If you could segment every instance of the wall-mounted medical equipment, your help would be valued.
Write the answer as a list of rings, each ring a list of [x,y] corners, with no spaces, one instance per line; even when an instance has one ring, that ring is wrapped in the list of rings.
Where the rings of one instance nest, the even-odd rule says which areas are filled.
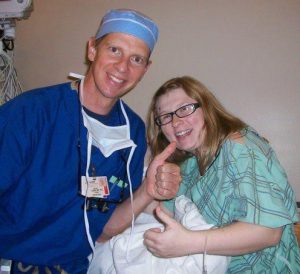
[[[14,39],[15,37],[15,23],[16,19],[24,19],[28,18],[33,8],[33,5],[32,0],[0,0],[0,27],[3,31],[3,35],[4,37]]]
[[[17,76],[17,74],[13,64],[14,56],[14,45],[15,35],[16,21],[19,20],[28,18],[30,14],[33,9],[33,4],[32,0],[0,0],[0,105],[8,101],[22,92],[22,88]]]

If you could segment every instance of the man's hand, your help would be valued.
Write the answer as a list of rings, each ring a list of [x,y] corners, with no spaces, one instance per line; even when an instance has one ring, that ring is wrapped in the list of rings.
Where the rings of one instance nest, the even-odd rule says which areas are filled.
[[[166,162],[167,158],[175,151],[176,147],[176,143],[172,142],[158,155],[153,159],[148,168],[147,173],[145,180],[146,185],[146,189],[148,193],[152,198],[160,200],[169,199],[173,198],[176,194],[178,190],[181,181],[180,170],[179,166],[175,164],[170,163]]]

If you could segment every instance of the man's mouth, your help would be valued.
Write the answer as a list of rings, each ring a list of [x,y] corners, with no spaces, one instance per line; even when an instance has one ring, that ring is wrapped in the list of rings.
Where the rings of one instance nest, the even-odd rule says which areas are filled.
[[[109,78],[114,82],[120,84],[121,84],[126,81],[121,79],[120,79],[110,74],[109,73]]]

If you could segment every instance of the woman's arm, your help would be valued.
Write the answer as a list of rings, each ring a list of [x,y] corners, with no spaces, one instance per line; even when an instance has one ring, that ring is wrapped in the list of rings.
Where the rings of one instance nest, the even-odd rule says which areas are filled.
[[[282,228],[270,228],[258,225],[251,224],[242,222],[236,222],[234,223],[222,228],[212,229],[205,232],[207,233],[199,237],[198,236],[201,232],[191,235],[192,238],[195,238],[192,243],[193,253],[198,253],[197,250],[199,248],[198,244],[206,239],[206,251],[210,254],[232,256],[246,254],[258,251],[264,249],[268,247],[274,246],[279,243],[282,233]],[[205,249],[202,244],[202,253]],[[200,241],[197,241],[198,237]]]
[[[240,222],[233,223],[225,227],[207,230],[192,231],[187,229],[159,209],[156,211],[157,215],[165,225],[165,231],[161,232],[157,230],[148,230],[145,234],[144,239],[145,244],[154,255],[161,257],[174,257],[207,252],[209,254],[231,256],[240,255],[254,252],[268,247],[275,246],[281,240],[282,228],[268,228],[263,226]]]

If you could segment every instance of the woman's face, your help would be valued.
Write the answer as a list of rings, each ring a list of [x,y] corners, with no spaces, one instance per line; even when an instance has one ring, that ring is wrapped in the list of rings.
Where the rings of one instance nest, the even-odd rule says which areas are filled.
[[[180,118],[173,114],[173,118],[171,122],[167,124],[161,126],[161,130],[169,142],[176,141],[177,147],[178,149],[194,153],[198,147],[199,148],[203,141],[205,134],[205,127],[203,114],[202,107],[195,109],[195,112],[188,116]],[[197,103],[196,100],[188,96],[182,88],[177,88],[170,91],[160,97],[159,98],[156,105],[157,116],[158,116],[172,112],[174,112],[181,107],[193,103]]]

